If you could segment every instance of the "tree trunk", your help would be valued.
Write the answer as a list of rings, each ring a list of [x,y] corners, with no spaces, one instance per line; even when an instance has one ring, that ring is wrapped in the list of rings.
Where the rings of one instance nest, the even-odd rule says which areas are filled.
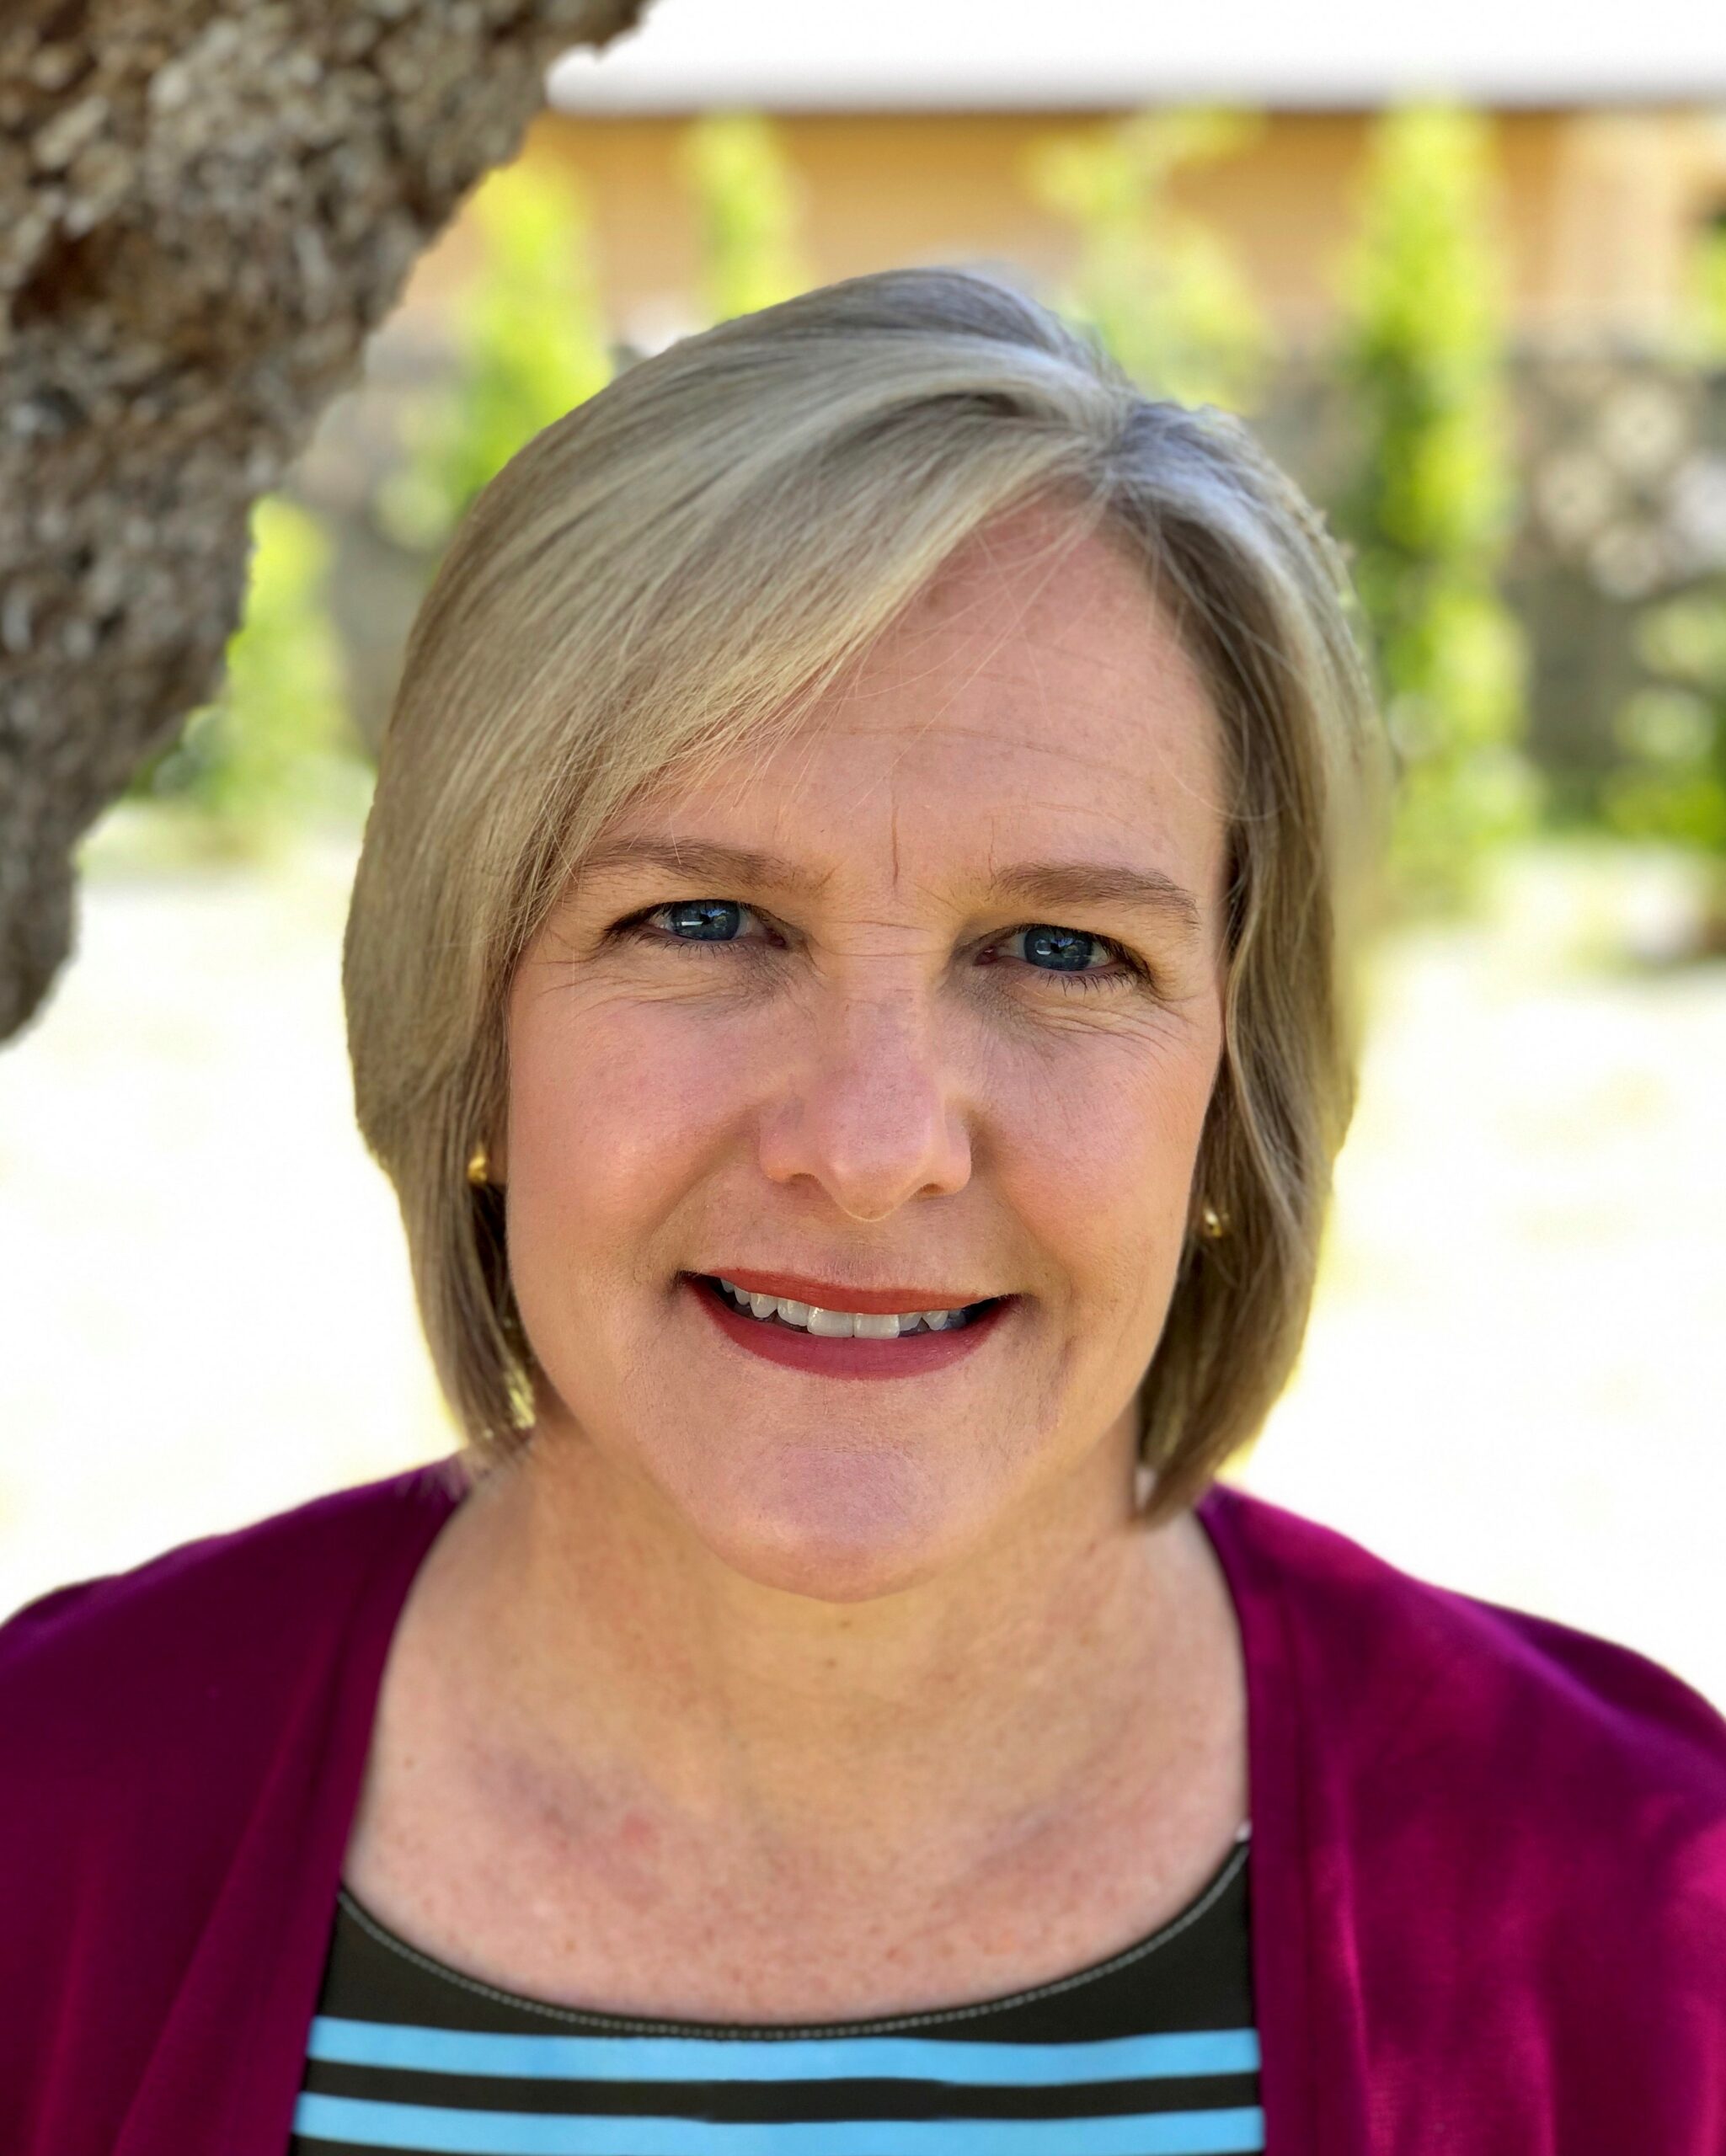
[[[553,57],[575,44],[603,44],[635,23],[645,0],[24,0],[0,35],[0,1039],[23,1026],[39,1006],[71,942],[73,845],[139,767],[220,685],[223,651],[243,603],[251,503],[279,483],[328,401],[356,371],[365,336],[392,307],[416,258],[477,178],[516,153]]]

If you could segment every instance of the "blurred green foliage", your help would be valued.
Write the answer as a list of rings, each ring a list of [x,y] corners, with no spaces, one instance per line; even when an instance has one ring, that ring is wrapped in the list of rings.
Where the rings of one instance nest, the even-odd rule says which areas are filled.
[[[1636,623],[1637,653],[1654,679],[1629,699],[1617,718],[1616,733],[1625,759],[1601,783],[1601,808],[1608,827],[1627,836],[1726,855],[1726,584],[1718,583],[1645,608]]]
[[[1385,113],[1372,129],[1356,240],[1344,267],[1339,366],[1359,435],[1355,475],[1332,507],[1339,532],[1349,543],[1401,772],[1392,864],[1401,901],[1419,910],[1459,911],[1478,894],[1478,872],[1492,846],[1530,832],[1540,816],[1541,785],[1521,747],[1526,658],[1521,631],[1498,584],[1517,508],[1498,254],[1492,240],[1489,126],[1478,115],[1443,105],[1416,104]]]
[[[1655,841],[1716,856],[1726,871],[1726,575],[1719,574],[1681,594],[1659,596],[1638,611],[1633,628],[1636,655],[1649,677],[1616,714],[1613,731],[1622,759],[1603,778],[1598,790],[1597,811],[1606,829],[1638,841]],[[1726,219],[1715,218],[1698,231],[1686,281],[1688,306],[1673,341],[1675,360],[1703,370],[1726,368]]]
[[[1215,108],[1146,111],[1083,131],[1051,137],[1034,145],[1026,162],[1025,180],[1034,198],[1073,226],[1078,247],[1070,279],[1054,302],[1063,313],[1089,326],[1134,380],[1151,392],[1241,412],[1252,409],[1265,386],[1271,346],[1269,328],[1232,254],[1218,233],[1178,205],[1174,193],[1182,169],[1237,155],[1253,140],[1260,123],[1249,115]]]
[[[222,857],[267,853],[310,817],[362,808],[370,782],[345,706],[339,648],[323,595],[331,547],[316,517],[291,500],[272,494],[253,506],[248,591],[243,616],[227,648],[225,680],[216,700],[192,712],[179,740],[142,767],[131,783],[130,799],[162,803],[179,812],[188,849]]]
[[[1726,366],[1726,214],[1712,218],[1699,232],[1692,259],[1691,280],[1691,303],[1696,325],[1695,340],[1701,364],[1717,367]]]
[[[764,116],[750,111],[712,114],[687,126],[679,146],[678,167],[693,200],[699,266],[699,302],[708,323],[716,323],[771,306],[809,288],[813,280],[802,249],[806,196],[776,130]]]
[[[409,551],[439,552],[471,500],[528,440],[605,386],[615,370],[592,258],[590,211],[580,185],[568,173],[518,162],[493,173],[474,192],[469,206],[484,249],[481,266],[457,311],[452,377],[428,398],[409,403],[403,417],[403,461],[377,491],[372,515],[385,534]]]

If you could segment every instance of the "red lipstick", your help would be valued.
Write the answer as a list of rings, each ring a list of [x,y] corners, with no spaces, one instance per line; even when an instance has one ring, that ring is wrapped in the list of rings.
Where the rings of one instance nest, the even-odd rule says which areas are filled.
[[[709,1277],[724,1278],[748,1292],[862,1315],[908,1314],[932,1310],[955,1310],[988,1299],[976,1291],[953,1291],[918,1285],[895,1285],[870,1289],[790,1273],[739,1270],[723,1266],[707,1269]]]
[[[982,1350],[997,1329],[1017,1299],[997,1299],[967,1325],[936,1332],[919,1331],[890,1340],[817,1337],[789,1324],[757,1319],[741,1311],[708,1278],[685,1274],[681,1288],[729,1343],[762,1360],[808,1374],[842,1380],[906,1378],[935,1374]],[[788,1300],[810,1299],[776,1283],[789,1280],[799,1289],[817,1284],[793,1276],[727,1273],[724,1277],[756,1293],[780,1294]],[[854,1290],[845,1289],[847,1301],[820,1305],[879,1314],[919,1307],[916,1303],[895,1304],[877,1294],[881,1311],[870,1312]],[[929,1301],[922,1308],[958,1307]],[[755,1280],[771,1280],[775,1285],[753,1287]]]

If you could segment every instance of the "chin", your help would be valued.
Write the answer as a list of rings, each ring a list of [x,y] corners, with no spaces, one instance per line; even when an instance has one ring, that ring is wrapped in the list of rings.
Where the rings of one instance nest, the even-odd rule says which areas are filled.
[[[735,1492],[730,1506],[692,1510],[691,1525],[713,1553],[733,1570],[761,1586],[831,1603],[863,1602],[915,1587],[962,1559],[982,1525],[959,1493],[935,1491],[904,1461],[850,1459],[840,1464],[830,1456],[816,1462],[793,1463],[771,1491]]]

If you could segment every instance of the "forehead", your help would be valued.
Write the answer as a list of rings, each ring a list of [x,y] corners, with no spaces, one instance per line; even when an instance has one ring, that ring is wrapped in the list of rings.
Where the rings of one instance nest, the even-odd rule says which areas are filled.
[[[1203,679],[1155,592],[1147,567],[1128,556],[1124,542],[1096,533],[1076,536],[1070,524],[1043,510],[1001,519],[966,542],[863,655],[828,701],[824,718],[855,734],[884,727],[911,739],[938,732],[945,717],[967,738],[1058,761],[1107,759],[1125,776],[1146,776],[1167,763],[1194,776],[1216,747],[1216,723]]]
[[[1118,544],[1033,510],[998,520],[966,542],[788,737],[738,760],[721,777],[666,779],[614,819],[597,854],[615,858],[629,839],[677,835],[758,845],[842,881],[864,863],[961,882],[976,880],[1007,857],[1082,858],[1176,875],[1203,892],[1215,883],[1225,839],[1219,727],[1202,679],[1154,593],[1146,570]]]

